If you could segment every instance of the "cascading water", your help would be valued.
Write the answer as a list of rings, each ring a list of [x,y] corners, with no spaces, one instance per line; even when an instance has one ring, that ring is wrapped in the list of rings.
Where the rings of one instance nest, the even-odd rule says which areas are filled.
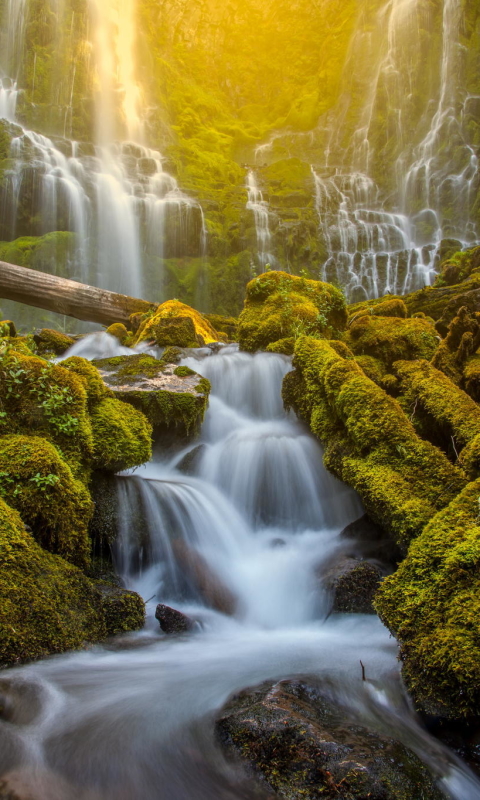
[[[480,784],[453,755],[426,734],[403,707],[389,699],[389,685],[399,685],[395,642],[374,615],[328,615],[331,601],[318,576],[318,567],[340,550],[339,530],[362,511],[356,495],[324,471],[319,444],[281,407],[280,383],[290,364],[287,358],[272,354],[246,355],[226,346],[217,355],[208,350],[193,351],[185,363],[203,373],[212,382],[212,397],[200,440],[179,453],[160,455],[146,467],[118,478],[120,532],[115,559],[128,585],[159,601],[172,603],[198,620],[198,629],[185,638],[164,638],[150,615],[145,632],[123,638],[117,643],[3,672],[0,690],[9,698],[9,722],[0,722],[0,774],[27,788],[33,800],[210,800],[214,797],[235,800],[257,796],[225,762],[214,742],[212,718],[232,693],[267,680],[310,674],[327,681],[341,703],[347,704],[362,722],[394,734],[427,760],[447,795],[458,800],[479,800]],[[80,341],[72,352],[91,357],[125,351],[105,333]],[[227,597],[230,616],[218,610],[218,589],[214,600],[198,582],[198,566],[208,573],[210,587],[217,581]],[[366,664],[369,680],[363,683],[358,660]],[[193,581],[184,562],[197,563]]]
[[[163,259],[187,256],[204,256],[206,251],[206,228],[202,208],[198,202],[181,191],[175,178],[164,170],[162,154],[143,145],[143,113],[141,89],[135,78],[135,0],[120,3],[89,1],[94,43],[93,50],[97,88],[96,119],[97,145],[74,142],[65,139],[52,139],[17,126],[11,149],[13,167],[5,169],[3,186],[0,190],[0,203],[3,213],[0,223],[0,240],[11,240],[24,235],[38,235],[58,231],[69,231],[75,234],[67,267],[68,277],[132,295],[162,297]],[[10,31],[20,50],[29,8],[24,2],[9,0],[4,30]],[[17,83],[10,77],[2,78],[0,73],[0,117],[14,123],[18,94]],[[13,55],[5,59],[6,67],[16,63]],[[55,7],[57,17],[62,9]]]
[[[479,97],[465,89],[466,53],[464,45],[464,10],[460,0],[443,0],[435,5],[423,0],[388,0],[379,8],[360,14],[344,70],[340,100],[335,108],[320,120],[317,130],[305,134],[275,133],[269,142],[256,150],[263,161],[273,159],[277,146],[305,158],[316,152],[313,170],[320,239],[326,251],[321,277],[344,286],[349,300],[356,301],[390,292],[408,292],[430,284],[435,273],[442,239],[454,239],[458,250],[480,242],[476,206],[480,185],[478,147],[471,121],[478,119]],[[438,68],[430,72],[425,66],[436,59]],[[433,44],[432,30],[440,31]]]
[[[256,233],[257,253],[258,265],[263,273],[267,264],[274,265],[276,261],[275,256],[271,253],[272,237],[270,229],[270,214],[267,202],[264,200],[262,192],[258,184],[255,172],[249,169],[246,186],[248,195],[246,209],[253,212]]]

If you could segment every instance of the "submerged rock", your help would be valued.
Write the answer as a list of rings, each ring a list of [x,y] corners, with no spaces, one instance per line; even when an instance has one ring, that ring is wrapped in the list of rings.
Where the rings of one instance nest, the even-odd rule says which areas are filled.
[[[168,634],[179,634],[189,632],[194,628],[195,624],[194,620],[185,615],[181,612],[168,606],[163,604],[159,604],[156,609],[155,618],[159,621],[161,629]]]
[[[213,571],[205,559],[196,551],[181,540],[176,540],[172,547],[174,555],[186,576],[193,584],[205,603],[221,613],[233,615],[237,605],[237,600],[230,590]]]
[[[333,800],[339,798],[350,800],[439,800],[444,796],[436,790],[431,776],[418,758],[398,741],[374,733],[360,725],[349,721],[344,712],[321,689],[307,683],[286,681],[247,690],[232,700],[223,711],[217,722],[217,735],[227,754],[236,758],[254,775],[285,800]]]

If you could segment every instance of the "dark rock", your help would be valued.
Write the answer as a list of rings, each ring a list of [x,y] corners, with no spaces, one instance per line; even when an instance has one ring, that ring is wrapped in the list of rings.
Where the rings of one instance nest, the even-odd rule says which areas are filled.
[[[321,690],[311,683],[286,681],[245,691],[230,702],[216,723],[217,736],[228,756],[239,759],[248,770],[281,798],[288,800],[330,800],[341,798],[348,800],[439,800],[442,796],[435,788],[430,774],[414,754],[394,739],[380,736],[346,718],[346,713]]]
[[[183,574],[190,580],[202,598],[208,605],[221,613],[233,616],[237,604],[236,599],[232,593],[223,583],[200,554],[181,540],[176,540],[171,547]]]
[[[375,613],[373,605],[373,598],[383,577],[382,570],[376,565],[368,561],[360,561],[346,557],[336,561],[322,576],[324,585],[334,593],[333,611],[344,613],[362,613],[371,614]]]
[[[395,566],[404,558],[398,546],[382,527],[372,521],[367,514],[347,526],[341,533],[341,539],[345,540],[350,546],[348,548],[348,554],[358,557],[370,559],[376,559],[386,565]]]
[[[177,470],[186,475],[195,475],[202,456],[206,448],[206,444],[201,444],[196,446],[185,455],[177,465]]]
[[[193,620],[177,610],[163,604],[159,604],[156,609],[155,617],[159,621],[161,629],[168,634],[179,634],[191,631],[195,624]]]

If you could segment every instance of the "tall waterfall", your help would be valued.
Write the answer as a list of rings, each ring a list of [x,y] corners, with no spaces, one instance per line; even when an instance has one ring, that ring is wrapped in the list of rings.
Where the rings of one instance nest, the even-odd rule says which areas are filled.
[[[23,235],[39,235],[56,231],[69,231],[75,234],[67,267],[68,277],[132,295],[162,297],[163,259],[187,256],[203,256],[206,251],[206,228],[201,204],[181,191],[175,178],[165,170],[162,154],[144,145],[142,90],[136,76],[135,53],[137,25],[135,0],[89,0],[93,60],[92,69],[96,100],[96,143],[89,144],[45,136],[17,126],[11,149],[12,167],[6,169],[4,184],[0,191],[0,206],[4,211],[0,224],[0,240],[12,240]],[[17,44],[0,62],[0,117],[15,123],[18,92],[16,74],[29,8],[25,0],[8,0],[4,25],[5,36]],[[53,1],[51,12],[61,18],[63,6]]]
[[[213,719],[230,695],[249,686],[293,676],[316,675],[361,724],[380,727],[382,734],[403,741],[428,762],[444,791],[452,800],[479,800],[480,784],[461,762],[420,727],[400,698],[395,642],[375,615],[329,614],[332,602],[317,569],[341,551],[340,529],[362,511],[356,494],[326,472],[319,443],[281,407],[280,384],[290,365],[286,357],[270,354],[246,355],[226,346],[218,355],[206,349],[195,352],[185,361],[209,378],[212,384],[211,401],[200,440],[173,455],[163,452],[141,470],[118,478],[120,534],[116,561],[127,583],[143,593],[150,613],[145,630],[106,645],[2,672],[1,691],[7,697],[8,720],[0,719],[0,776],[17,775],[29,789],[29,796],[54,800],[212,800],[244,800],[253,796],[226,763],[214,742]],[[186,636],[164,637],[152,616],[156,602],[172,602],[197,621],[197,629]],[[111,353],[113,347],[125,351],[106,334],[98,334],[71,350],[89,356]],[[201,586],[184,565],[190,559],[210,577]],[[362,681],[360,662],[365,665],[369,681]],[[229,612],[218,608],[219,597]],[[185,456],[191,465],[185,475]]]
[[[248,197],[246,209],[253,213],[256,235],[257,252],[258,266],[262,272],[267,264],[275,265],[275,256],[270,252],[272,248],[272,237],[270,229],[270,215],[268,204],[263,198],[263,194],[258,184],[256,175],[253,170],[249,170],[247,176],[247,181],[246,185]]]

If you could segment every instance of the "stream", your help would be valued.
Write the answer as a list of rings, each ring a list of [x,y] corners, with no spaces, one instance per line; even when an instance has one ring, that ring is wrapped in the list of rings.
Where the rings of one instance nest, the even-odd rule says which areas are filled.
[[[145,630],[97,646],[2,672],[0,690],[10,698],[8,721],[0,721],[0,776],[14,774],[35,800],[237,800],[256,797],[246,778],[225,761],[214,737],[214,717],[232,694],[265,681],[308,675],[326,682],[337,699],[362,724],[399,739],[417,753],[431,769],[446,797],[462,800],[480,799],[480,783],[457,757],[427,733],[415,719],[400,681],[396,642],[375,615],[331,614],[332,599],[319,578],[319,569],[342,550],[341,531],[364,512],[356,494],[323,468],[321,447],[304,426],[282,408],[281,381],[290,368],[289,358],[272,354],[246,355],[227,345],[216,353],[205,347],[182,361],[212,381],[212,396],[200,438],[181,452],[157,448],[153,462],[118,478],[120,529],[114,560],[125,584],[148,600]],[[208,606],[182,573],[177,545],[197,553],[234,599],[235,611],[231,617]],[[157,602],[170,604],[198,621],[189,635],[169,638],[161,632],[154,616]],[[107,334],[96,334],[79,341],[68,353],[90,358],[131,352],[117,346]],[[362,681],[361,660],[369,680]]]

